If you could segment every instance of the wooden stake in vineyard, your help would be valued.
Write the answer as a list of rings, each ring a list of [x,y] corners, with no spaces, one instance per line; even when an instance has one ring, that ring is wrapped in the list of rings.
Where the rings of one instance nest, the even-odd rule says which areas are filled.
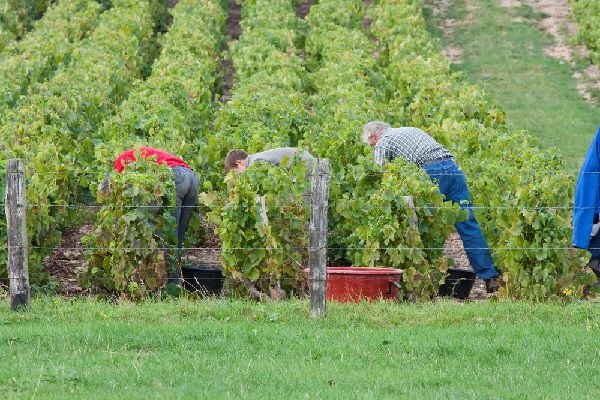
[[[326,312],[327,262],[327,237],[328,215],[328,199],[330,175],[330,167],[328,159],[316,159],[312,166],[312,188],[311,211],[309,234],[310,304],[310,317],[313,318],[325,316]]]
[[[7,184],[6,197],[6,206],[5,210],[7,223],[8,245],[8,265],[11,308],[16,309],[28,304],[30,297],[30,289],[28,267],[28,246],[26,216],[26,208],[27,202],[26,197],[25,174],[24,161],[20,159],[12,159],[7,162],[6,177]]]

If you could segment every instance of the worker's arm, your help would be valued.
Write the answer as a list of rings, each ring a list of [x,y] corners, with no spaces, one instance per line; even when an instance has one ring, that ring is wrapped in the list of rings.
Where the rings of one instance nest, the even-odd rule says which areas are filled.
[[[378,165],[382,166],[385,161],[385,148],[379,144],[374,147],[374,163]]]

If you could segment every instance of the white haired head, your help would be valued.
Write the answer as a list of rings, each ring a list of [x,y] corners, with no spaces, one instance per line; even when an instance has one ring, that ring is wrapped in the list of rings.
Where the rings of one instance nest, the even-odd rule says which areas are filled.
[[[390,128],[389,124],[383,121],[371,121],[363,126],[362,141],[366,144],[373,145],[371,140],[373,137],[377,137],[377,139],[382,136],[385,131]]]

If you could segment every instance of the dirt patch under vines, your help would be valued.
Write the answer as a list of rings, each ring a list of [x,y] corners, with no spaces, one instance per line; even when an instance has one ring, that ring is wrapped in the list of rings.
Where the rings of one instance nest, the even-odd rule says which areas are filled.
[[[304,0],[304,1],[301,5],[297,7],[296,12],[296,14],[299,18],[304,19],[308,14],[313,3],[313,0]]]
[[[229,0],[229,11],[226,26],[226,32],[230,39],[226,46],[228,50],[231,41],[238,40],[242,32],[242,29],[240,24],[241,18],[241,6],[234,0]],[[232,61],[228,53],[226,51],[222,61],[222,66],[224,74],[225,84],[223,90],[223,94],[221,98],[221,102],[227,102],[231,100],[231,93],[234,82],[234,70]]]
[[[221,262],[221,241],[219,237],[215,232],[215,226],[209,223],[204,215],[201,215],[202,225],[206,233],[205,239],[195,244],[193,248],[187,251],[184,257],[184,264],[189,264],[200,265],[217,269],[222,269]]]
[[[86,290],[77,284],[77,275],[83,266],[85,253],[81,239],[85,234],[90,233],[93,228],[93,224],[89,222],[81,226],[67,228],[63,233],[62,239],[60,244],[57,248],[53,250],[52,254],[44,259],[44,270],[52,277],[57,279],[58,283],[57,293],[67,296],[72,296],[85,293]]]

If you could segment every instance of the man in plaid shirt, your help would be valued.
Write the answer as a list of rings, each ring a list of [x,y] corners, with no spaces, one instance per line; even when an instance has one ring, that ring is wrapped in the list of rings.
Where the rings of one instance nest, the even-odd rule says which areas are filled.
[[[455,162],[450,151],[436,141],[421,129],[411,127],[391,128],[389,124],[382,121],[374,121],[366,124],[363,128],[363,141],[374,148],[374,160],[379,166],[398,157],[425,170],[447,200],[458,203],[460,207],[469,211],[469,218],[465,221],[456,223],[455,226],[463,242],[468,259],[474,271],[480,278],[484,279],[488,293],[496,292],[499,286],[498,279],[498,273],[495,268],[491,254],[478,224],[475,218],[466,181],[463,172]]]

